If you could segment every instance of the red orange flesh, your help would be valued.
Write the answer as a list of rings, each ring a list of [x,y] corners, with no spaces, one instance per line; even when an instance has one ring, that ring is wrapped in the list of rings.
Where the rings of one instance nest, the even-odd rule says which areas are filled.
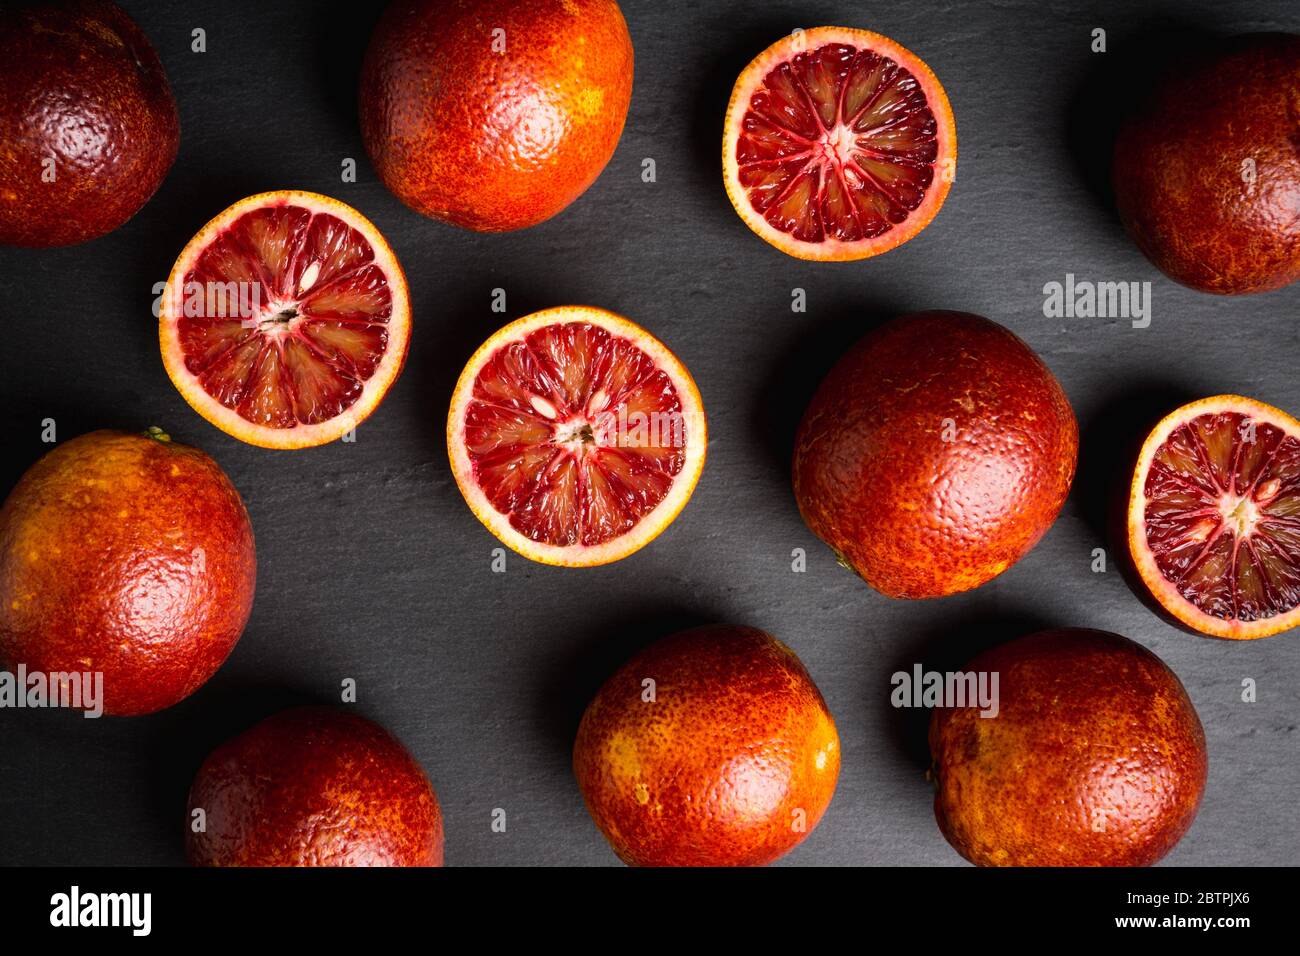
[[[1144,444],[1135,471],[1130,497],[1128,524],[1130,549],[1138,572],[1156,600],[1177,619],[1205,635],[1248,640],[1275,634],[1300,624],[1300,423],[1280,410],[1242,396],[1222,395],[1190,403],[1161,420]]]
[[[162,298],[159,341],[168,375],[190,404],[218,428],[249,443],[274,448],[298,448],[333,441],[361,423],[380,402],[404,363],[409,337],[409,308],[404,273],[378,230],[354,209],[327,197],[298,191],[279,191],[246,198],[218,215],[188,244],[176,262]]]
[[[796,33],[777,42],[748,66],[736,82],[725,120],[723,147],[724,182],[733,205],[751,229],[771,244],[798,258],[825,260],[861,259],[892,249],[916,235],[937,213],[955,176],[956,134],[951,109],[940,82],[918,57],[886,37],[865,30],[825,27]]]
[[[448,446],[454,474],[470,508],[501,540],[526,556],[547,563],[571,565],[603,564],[633,553],[662,531],[686,503],[703,466],[707,437],[700,397],[685,367],[663,345],[630,321],[596,308],[564,307],[533,314],[498,331],[469,361],[456,388],[448,421]]]

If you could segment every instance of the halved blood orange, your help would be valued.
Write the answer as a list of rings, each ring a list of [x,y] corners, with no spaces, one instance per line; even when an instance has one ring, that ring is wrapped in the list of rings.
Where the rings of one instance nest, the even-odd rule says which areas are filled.
[[[834,26],[795,32],[774,44],[750,63],[737,80],[726,114],[723,142],[723,177],[728,194],[739,215],[763,240],[795,257],[813,260],[853,260],[871,257],[902,244],[922,230],[942,206],[955,173],[957,150],[955,121],[946,94],[931,70],[917,56],[890,39],[869,31]]]
[[[255,195],[236,203],[211,220],[187,245],[175,262],[160,304],[160,340],[163,362],[173,383],[196,411],[221,430],[250,444],[274,448],[298,448],[323,444],[341,437],[373,412],[402,368],[408,348],[410,313],[405,275],[384,238],[370,221],[345,203],[314,193],[286,190]]]
[[[703,467],[708,442],[700,394],[686,368],[663,344],[633,322],[600,308],[572,306],[542,310],[503,327],[473,354],[459,378],[448,415],[447,438],[453,474],[471,510],[504,544],[530,559],[553,565],[588,566],[610,563],[635,552],[659,535],[686,505]]]
[[[1276,408],[1240,395],[1219,395],[1185,405],[1164,418],[1145,440],[1134,474],[1128,510],[1129,546],[1139,574],[1157,601],[1178,620],[1200,632],[1224,638],[1249,639],[1272,635],[1300,624],[1300,422]]]

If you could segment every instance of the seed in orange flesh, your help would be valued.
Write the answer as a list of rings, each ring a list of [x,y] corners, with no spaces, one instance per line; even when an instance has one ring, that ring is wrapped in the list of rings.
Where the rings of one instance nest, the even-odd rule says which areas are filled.
[[[1129,546],[1137,571],[1154,598],[1177,620],[1203,634],[1232,639],[1253,639],[1272,635],[1300,625],[1300,422],[1275,407],[1238,395],[1220,395],[1193,402],[1166,416],[1149,435],[1140,452],[1131,487],[1128,514]]]
[[[160,340],[163,362],[173,383],[196,411],[221,430],[247,443],[272,448],[298,448],[324,444],[347,434],[374,411],[403,367],[409,340],[410,313],[405,275],[379,230],[355,209],[321,194],[288,190],[258,194],[234,204],[209,222],[186,246],[173,267],[160,306]]]
[[[925,228],[943,204],[955,173],[957,151],[955,122],[946,94],[931,70],[914,54],[888,38],[868,31],[848,28],[824,27],[793,33],[759,55],[738,77],[726,114],[723,142],[723,175],[727,192],[739,216],[765,241],[791,256],[812,260],[854,260],[868,258],[901,245]]]
[[[705,460],[707,433],[701,398],[687,369],[662,343],[626,318],[592,307],[559,307],[530,315],[500,329],[470,359],[457,383],[448,418],[447,439],[453,474],[471,510],[503,543],[532,560],[554,565],[587,566],[610,563],[641,549],[667,527],[689,500]]]
[[[788,647],[764,632],[750,627],[714,625],[681,632],[655,643],[628,662],[602,686],[584,714],[574,743],[574,770],[589,813],[618,856],[631,866],[754,866],[769,863],[793,849],[815,828],[833,797],[840,767],[839,739],[831,714],[805,667]]]

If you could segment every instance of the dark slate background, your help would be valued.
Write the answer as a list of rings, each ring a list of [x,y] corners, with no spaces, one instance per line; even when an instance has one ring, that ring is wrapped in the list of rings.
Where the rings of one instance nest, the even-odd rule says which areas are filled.
[[[0,250],[0,303],[5,339],[0,365],[1,492],[42,452],[40,421],[55,418],[61,439],[96,427],[157,425],[215,455],[245,497],[257,535],[260,581],[248,631],[221,672],[189,701],[153,717],[91,721],[63,712],[0,711],[0,863],[179,864],[187,788],[210,748],[284,705],[337,698],[341,679],[358,680],[361,712],[391,728],[430,773],[445,812],[448,864],[614,864],[616,860],[586,815],[568,765],[580,710],[603,678],[640,645],[683,626],[715,619],[760,626],[790,643],[810,669],[835,715],[843,744],[843,773],[827,817],[785,864],[958,864],[932,819],[922,714],[889,708],[889,674],[914,663],[953,669],[982,647],[1047,625],[1081,625],[1120,631],[1157,652],[1183,679],[1205,723],[1212,760],[1205,806],[1168,864],[1297,863],[1300,851],[1294,796],[1300,789],[1300,637],[1284,636],[1241,645],[1185,635],[1152,616],[1115,571],[1092,573],[1091,550],[1107,546],[1107,494],[1128,476],[1127,444],[1159,414],[1190,398],[1234,390],[1300,413],[1296,320],[1300,288],[1234,300],[1198,294],[1162,279],[1123,235],[1108,204],[1104,167],[1116,110],[1132,99],[1147,60],[1184,34],[1300,29],[1300,10],[1284,2],[988,4],[624,0],[637,57],[632,111],[615,157],[592,190],[552,222],[512,235],[480,236],[420,218],[385,191],[365,159],[355,116],[356,67],[377,13],[366,5],[132,1],[124,4],[158,48],[181,107],[181,155],[157,196],[125,228],[85,246],[53,251]],[[1038,351],[1062,380],[1084,434],[1079,478],[1061,518],[1032,555],[977,592],[919,604],[887,600],[844,571],[799,520],[787,477],[794,425],[816,382],[848,344],[885,317],[928,306],[972,310],[1008,325]],[[504,319],[565,302],[606,306],[642,323],[678,353],[698,380],[712,425],[708,464],[691,504],[655,544],[614,566],[584,571],[544,568],[512,555],[505,575],[489,572],[494,540],[465,507],[450,474],[442,436],[448,397],[462,362]],[[159,359],[152,296],[184,243],[211,216],[243,195],[286,186],[321,191],[359,207],[390,239],[410,278],[415,327],[407,370],[353,443],[280,454],[237,443],[198,418],[169,383]],[[949,92],[960,132],[958,178],[943,210],[921,237],[875,260],[840,265],[803,263],[768,248],[733,213],[719,179],[720,125],[733,80],[750,58],[789,29],[828,23],[870,28],[895,38],[927,60]],[[1096,281],[1152,281],[1155,314],[1148,330],[1121,320],[1044,318],[1042,286],[1069,273]],[[494,287],[508,291],[508,317],[489,310]],[[359,183],[340,183],[341,160],[358,160]],[[1089,52],[1095,27],[1107,29],[1109,53]],[[190,53],[190,30],[207,30],[208,52]],[[1259,702],[1240,702],[1242,679],[1258,681]],[[808,549],[807,573],[791,573],[793,548]],[[807,290],[807,313],[791,313],[791,289]],[[490,832],[494,807],[508,811],[507,833]],[[640,181],[643,158],[656,160],[658,182]]]

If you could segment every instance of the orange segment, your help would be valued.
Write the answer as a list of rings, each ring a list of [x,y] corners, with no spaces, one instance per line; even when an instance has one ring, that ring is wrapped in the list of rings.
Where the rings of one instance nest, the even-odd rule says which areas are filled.
[[[1239,396],[1223,395],[1192,403],[1167,416],[1146,439],[1134,476],[1129,509],[1129,546],[1142,579],[1162,606],[1182,622],[1205,634],[1231,638],[1259,638],[1300,624],[1300,423],[1276,408]]]
[[[819,260],[850,260],[870,257],[902,244],[926,226],[942,205],[955,171],[956,135],[951,109],[941,85],[921,59],[887,38],[864,30],[824,27],[784,37],[753,61],[737,80],[725,120],[723,148],[724,181],[733,206],[749,226],[766,241],[794,257]]]
[[[364,420],[378,404],[402,367],[409,338],[409,308],[404,274],[379,231],[353,208],[314,193],[283,191],[249,197],[218,215],[186,246],[173,269],[163,298],[159,337],[168,374],[191,405],[213,424],[240,440],[268,447],[293,448],[321,444],[336,439]]]
[[[449,452],[456,480],[471,509],[498,538],[523,555],[547,564],[601,565],[633,553],[658,535],[685,505],[702,469],[707,441],[704,415],[698,392],[686,369],[662,344],[632,322],[600,309],[566,307],[533,314],[500,330],[472,357],[459,379],[448,421]]]

